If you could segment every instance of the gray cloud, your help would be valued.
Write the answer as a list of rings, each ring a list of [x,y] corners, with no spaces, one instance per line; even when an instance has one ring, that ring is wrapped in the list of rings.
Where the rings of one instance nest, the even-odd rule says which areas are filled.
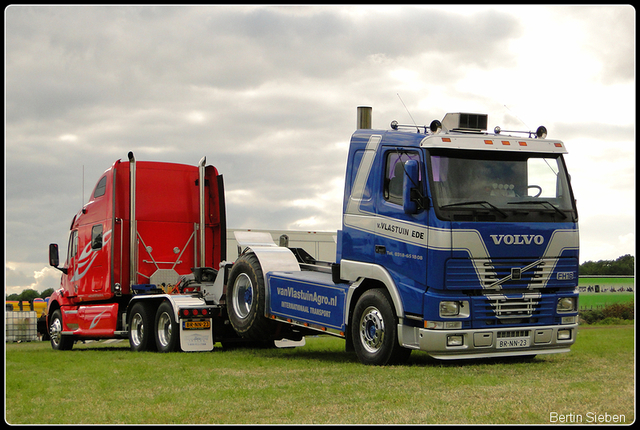
[[[597,57],[602,67],[599,75],[603,84],[613,84],[635,80],[635,38],[629,36],[635,33],[635,8],[630,5],[607,6],[603,5],[597,6],[569,7],[562,7],[557,9],[557,13],[565,17],[569,17],[579,22],[586,35],[586,40],[582,47]]]

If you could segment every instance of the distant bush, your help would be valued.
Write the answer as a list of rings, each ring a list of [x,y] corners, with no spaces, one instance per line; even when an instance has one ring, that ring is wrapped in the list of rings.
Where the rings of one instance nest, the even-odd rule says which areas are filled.
[[[583,310],[579,311],[580,322],[586,324],[593,324],[605,318],[601,309],[596,309],[594,310]]]
[[[597,325],[625,325],[629,324],[629,320],[622,319],[618,318],[607,317],[594,324]]]
[[[628,303],[617,303],[608,305],[600,309],[584,310],[580,311],[579,314],[581,322],[588,324],[604,324],[607,322],[610,324],[620,324],[624,321],[634,320],[634,302]]]
[[[603,313],[606,318],[618,318],[628,320],[634,320],[634,305],[633,301],[628,303],[620,303],[612,304],[604,308]]]

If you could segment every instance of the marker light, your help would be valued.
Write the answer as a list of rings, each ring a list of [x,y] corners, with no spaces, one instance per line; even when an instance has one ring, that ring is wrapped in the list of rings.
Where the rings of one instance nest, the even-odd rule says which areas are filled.
[[[543,126],[541,126],[537,128],[536,133],[537,138],[543,139],[546,138],[547,134],[547,129]]]

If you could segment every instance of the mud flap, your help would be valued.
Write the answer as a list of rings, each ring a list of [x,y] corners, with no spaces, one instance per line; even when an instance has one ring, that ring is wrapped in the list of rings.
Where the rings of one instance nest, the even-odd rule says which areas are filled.
[[[213,322],[211,318],[199,322],[208,321],[209,325],[209,329],[196,329],[186,328],[187,323],[194,321],[183,319],[179,320],[180,340],[180,346],[182,350],[186,352],[199,351],[209,351],[213,350]]]

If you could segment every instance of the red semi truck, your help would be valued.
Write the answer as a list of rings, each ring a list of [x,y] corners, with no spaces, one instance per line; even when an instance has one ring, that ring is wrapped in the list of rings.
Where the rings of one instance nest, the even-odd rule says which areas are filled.
[[[176,317],[180,318],[181,346],[184,350],[210,350],[216,341],[237,339],[235,332],[228,325],[211,323],[224,309],[207,305],[198,295],[202,283],[212,283],[221,261],[225,260],[226,232],[223,178],[213,166],[205,166],[205,158],[196,166],[155,162],[137,162],[131,152],[128,161],[117,161],[101,176],[88,202],[76,215],[71,222],[66,263],[58,269],[63,272],[61,287],[51,297],[47,314],[53,349],[70,349],[77,339],[130,338],[133,350],[155,349],[157,343],[160,350],[178,350],[177,337],[169,334],[177,326]],[[50,265],[59,266],[58,245],[50,244]]]

